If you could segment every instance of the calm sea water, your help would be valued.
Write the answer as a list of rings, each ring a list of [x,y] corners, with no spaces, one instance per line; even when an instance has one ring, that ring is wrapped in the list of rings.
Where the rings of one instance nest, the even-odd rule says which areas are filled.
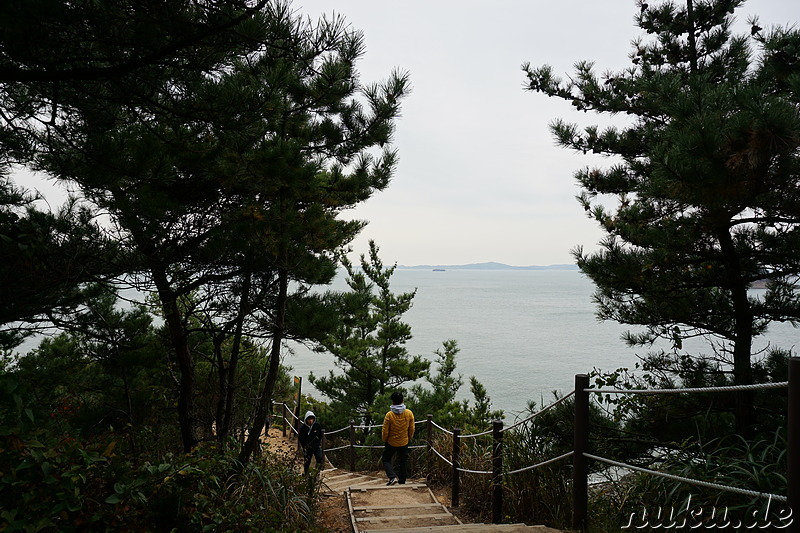
[[[502,409],[510,416],[523,410],[529,400],[548,403],[554,390],[565,392],[572,391],[575,373],[589,373],[594,368],[612,370],[621,367],[633,367],[637,360],[636,355],[647,353],[643,348],[631,349],[622,342],[620,335],[629,328],[613,322],[599,322],[591,298],[595,286],[578,271],[558,270],[527,271],[449,270],[442,272],[423,270],[396,270],[392,278],[392,290],[397,293],[417,289],[413,307],[403,317],[412,327],[413,339],[406,344],[410,352],[433,358],[433,352],[447,339],[456,339],[461,349],[457,359],[457,371],[465,376],[460,398],[470,398],[468,377],[474,375],[486,386],[494,408]],[[286,356],[284,363],[293,366],[295,375],[304,377],[304,391],[315,392],[306,379],[310,370],[319,376],[334,368],[332,355],[316,354],[297,346],[295,354]],[[800,331],[784,324],[772,326],[768,335],[758,340],[755,349],[769,342],[790,349],[800,340]],[[343,278],[337,278],[331,288],[342,290],[346,288]]]

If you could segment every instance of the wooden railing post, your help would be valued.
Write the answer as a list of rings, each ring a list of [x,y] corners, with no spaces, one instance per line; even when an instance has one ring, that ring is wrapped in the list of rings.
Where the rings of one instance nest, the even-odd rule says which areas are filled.
[[[327,442],[326,431],[325,429],[322,429],[321,447],[322,453],[322,465],[320,466],[320,470],[324,470],[325,468],[325,463]]]
[[[349,428],[350,446],[349,450],[350,454],[350,471],[353,472],[355,471],[356,454],[355,451],[355,427],[353,422],[351,421]]]
[[[493,468],[492,481],[492,522],[496,524],[502,523],[503,513],[503,435],[502,431],[503,423],[501,420],[493,420],[493,447],[492,464]]]
[[[788,481],[787,502],[792,514],[791,523],[786,530],[791,533],[800,533],[800,358],[790,356],[788,364],[788,386],[787,425],[787,477]]]
[[[286,438],[287,432],[287,425],[286,412],[288,408],[287,407],[285,403],[282,403],[283,409],[282,415],[281,417],[283,422],[282,423],[282,434],[284,438]]]
[[[589,386],[589,377],[585,374],[576,374],[575,379],[574,408],[573,484],[572,528],[581,531],[585,531],[587,527],[588,505],[588,475],[587,458],[583,455],[588,449],[589,423],[589,393],[585,391]]]
[[[429,448],[433,448],[433,415],[428,413],[427,418],[427,444]]]
[[[460,434],[461,430],[458,427],[453,429],[452,472],[452,481],[451,504],[454,508],[459,506],[460,478],[460,474],[458,470],[460,467]]]
[[[293,426],[295,429],[295,436],[299,439],[299,431],[302,425],[305,421],[300,419],[302,411],[301,412],[302,402],[302,377],[295,377],[294,381],[297,385],[297,403],[295,407],[295,419],[293,422]]]
[[[427,436],[428,456],[429,458],[426,465],[430,476],[430,470],[431,472],[434,459],[432,453],[429,451],[433,449],[433,418],[432,414],[427,414]]]

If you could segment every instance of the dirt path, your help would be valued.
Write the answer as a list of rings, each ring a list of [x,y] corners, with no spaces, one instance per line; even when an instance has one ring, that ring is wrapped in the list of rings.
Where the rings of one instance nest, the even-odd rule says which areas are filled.
[[[318,522],[325,525],[325,531],[329,533],[353,533],[345,498],[341,494],[327,493],[323,492],[320,497]],[[298,466],[298,473],[302,471],[300,456],[298,452],[296,440],[290,439],[287,431],[287,437],[283,437],[282,429],[276,428],[270,428],[263,439],[264,444],[271,450],[280,455],[294,458]]]

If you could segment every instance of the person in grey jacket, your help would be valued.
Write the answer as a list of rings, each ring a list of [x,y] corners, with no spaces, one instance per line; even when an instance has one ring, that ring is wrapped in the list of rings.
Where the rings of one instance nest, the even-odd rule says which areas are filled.
[[[302,424],[298,434],[298,439],[304,453],[304,474],[308,474],[312,458],[316,458],[316,467],[322,470],[323,464],[322,439],[322,429],[320,424],[316,420],[315,414],[310,410],[306,412],[304,419],[304,424]]]

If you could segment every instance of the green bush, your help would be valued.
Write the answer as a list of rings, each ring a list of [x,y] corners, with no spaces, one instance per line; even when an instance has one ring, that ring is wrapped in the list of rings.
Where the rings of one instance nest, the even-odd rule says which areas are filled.
[[[119,445],[127,437],[121,432],[92,433],[91,443],[70,427],[68,412],[52,417],[39,418],[34,408],[28,407],[25,394],[12,377],[0,375],[0,532],[166,531],[315,531],[315,507],[318,485],[317,478],[298,475],[292,458],[265,452],[257,459],[243,466],[236,459],[236,447],[207,443],[190,454],[146,453],[131,455],[127,447]]]
[[[639,521],[645,509],[651,517],[656,516],[659,508],[668,512],[674,508],[679,521],[685,517],[693,524],[699,523],[700,518],[706,519],[702,527],[720,529],[719,524],[725,511],[732,522],[745,521],[743,527],[728,529],[745,531],[755,529],[747,526],[753,523],[763,524],[771,519],[777,527],[784,504],[764,498],[738,494],[733,492],[704,487],[647,474],[631,473],[612,483],[607,483],[591,495],[590,508],[594,531],[619,531],[634,518]],[[785,430],[781,429],[770,435],[763,435],[749,441],[737,435],[713,440],[701,446],[688,446],[683,449],[667,453],[652,465],[651,469],[679,476],[767,494],[785,494],[787,483],[784,471],[786,448]],[[699,513],[696,522],[687,513],[687,509]]]

